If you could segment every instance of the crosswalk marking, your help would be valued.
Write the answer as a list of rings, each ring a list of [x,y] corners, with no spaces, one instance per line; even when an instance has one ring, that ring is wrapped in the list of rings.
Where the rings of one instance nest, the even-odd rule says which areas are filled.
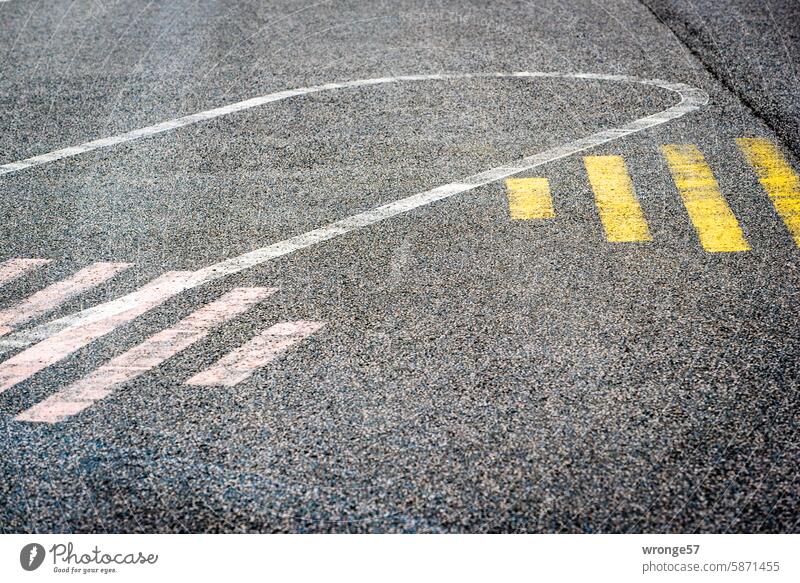
[[[13,307],[0,311],[0,336],[9,333],[15,327],[55,309],[71,298],[83,292],[104,282],[132,265],[128,263],[114,263],[98,262],[76,272],[73,276],[53,284],[29,297]]]
[[[263,367],[275,358],[282,352],[319,330],[324,324],[320,322],[302,321],[275,324],[242,346],[226,355],[209,368],[188,379],[185,384],[196,385],[206,385],[233,386],[248,378],[257,370]]]
[[[735,216],[721,193],[717,182],[702,154],[694,145],[688,144],[662,146],[662,150],[670,168],[675,183],[678,189],[704,249],[709,252],[731,252],[748,251],[750,248]]]
[[[755,138],[740,138],[736,141],[755,170],[764,189],[769,196],[777,212],[790,232],[797,246],[800,246],[800,178],[794,171],[774,143],[770,140]]]
[[[0,286],[10,282],[16,279],[29,271],[50,263],[50,260],[44,259],[13,258],[0,263]]]
[[[101,314],[98,318],[68,327],[0,364],[0,393],[5,391],[89,344],[165,301],[185,288],[184,284],[195,272],[168,272],[128,296],[130,300],[125,311],[110,316]]]
[[[161,364],[166,360],[207,336],[211,329],[237,316],[275,292],[277,288],[235,288],[217,300],[197,310],[172,327],[154,335],[135,347],[105,364],[75,383],[18,415],[15,419],[21,421],[52,423],[58,422],[87,408],[95,402],[107,396],[118,386],[135,378]]]
[[[595,195],[595,199],[607,240],[611,242],[631,242],[652,240],[644,215],[634,192],[633,185],[621,156],[586,156],[584,162],[588,176]]]
[[[211,277],[202,270],[197,272],[171,272],[120,298],[82,311],[79,318],[68,316],[29,330],[14,332],[16,328],[58,307],[70,298],[107,280],[132,264],[98,262],[0,312],[0,336],[13,332],[9,338],[0,338],[0,350],[26,349],[0,365],[0,394],[182,292]],[[750,249],[736,217],[720,191],[718,183],[700,151],[692,144],[661,146],[669,168],[704,249],[709,252],[746,251]],[[48,412],[35,408],[19,416],[28,420],[46,420],[50,414],[60,418],[85,408],[85,403],[103,397],[114,386],[151,368],[192,343],[199,333],[173,328],[159,334],[71,386],[69,395],[63,391],[48,400]],[[608,242],[651,241],[652,237],[623,158],[619,156],[586,156],[584,163]],[[233,386],[243,381],[282,352],[312,334],[324,324],[317,322],[296,321],[276,324],[225,356],[212,366],[188,379],[186,384]],[[796,242],[800,247],[800,179],[772,141],[759,138],[739,138],[738,143]],[[510,217],[515,220],[555,217],[548,179],[540,177],[506,180]],[[0,262],[0,285],[11,281],[38,267],[51,263],[47,259],[15,258]]]
[[[532,178],[508,178],[506,182],[510,217],[514,220],[522,220],[554,218],[555,214],[548,179],[533,176]]]

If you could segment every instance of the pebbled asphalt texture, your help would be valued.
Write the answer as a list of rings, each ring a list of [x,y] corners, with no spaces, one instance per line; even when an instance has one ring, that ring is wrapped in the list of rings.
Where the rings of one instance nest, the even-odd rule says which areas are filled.
[[[743,0],[644,0],[646,4],[660,20],[673,31],[713,75],[762,118],[796,156],[800,155],[800,78],[797,71],[800,60],[800,4],[791,0],[761,0],[757,3]]]
[[[0,4],[0,84],[1,164],[275,91],[335,81],[438,72],[563,71],[634,75],[687,83],[707,91],[712,102],[702,110],[588,152],[624,156],[655,241],[628,245],[606,243],[580,156],[572,156],[523,174],[549,178],[557,217],[548,221],[510,221],[503,182],[490,184],[188,291],[0,395],[0,532],[798,532],[800,489],[798,417],[800,254],[733,139],[797,132],[778,118],[764,122],[641,3],[628,0],[549,2],[289,2],[11,2]],[[654,87],[596,81],[488,79],[413,83],[329,92],[278,102],[156,136],[0,177],[0,259],[43,256],[53,264],[0,289],[2,308],[94,261],[129,261],[135,268],[59,308],[55,317],[122,295],[169,270],[197,269],[371,208],[664,109],[676,102],[674,95]],[[235,286],[280,286],[274,297],[59,425],[23,424],[12,417]],[[747,253],[709,254],[702,249],[658,148],[673,143],[694,143],[704,152],[753,249]],[[191,387],[182,382],[277,321],[322,320],[326,327],[236,387]]]

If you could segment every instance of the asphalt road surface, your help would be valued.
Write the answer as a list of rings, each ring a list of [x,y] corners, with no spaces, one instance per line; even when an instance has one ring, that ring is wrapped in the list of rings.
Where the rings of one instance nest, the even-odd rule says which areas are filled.
[[[800,527],[800,317],[800,168],[785,127],[755,110],[745,81],[733,87],[643,4],[634,1],[438,2],[249,1],[91,2],[10,0],[0,4],[0,401],[0,532],[797,532]],[[766,62],[773,44],[751,47]]]

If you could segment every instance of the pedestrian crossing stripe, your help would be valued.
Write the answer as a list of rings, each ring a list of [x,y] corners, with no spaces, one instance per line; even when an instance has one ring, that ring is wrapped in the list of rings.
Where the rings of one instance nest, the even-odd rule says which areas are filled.
[[[664,145],[662,149],[689,216],[698,234],[701,244],[707,252],[730,252],[747,251],[751,249],[747,242],[736,218],[721,192],[718,183],[702,154],[696,147],[690,144]]]
[[[277,288],[235,288],[215,301],[201,307],[175,325],[154,335],[15,417],[17,421],[48,423],[57,423],[85,410],[124,384],[157,367],[168,359],[206,337],[212,329],[225,323],[276,292]],[[181,291],[193,272],[168,272],[131,294],[129,309],[119,314],[100,315],[90,321],[71,326],[0,363],[0,393],[9,390],[96,340],[129,323],[140,315],[160,305]],[[210,368],[195,375],[186,384],[203,385],[235,386],[323,327],[323,322],[300,321],[276,323],[224,357]],[[58,307],[65,301],[97,286],[132,266],[128,263],[111,263],[99,262],[89,266],[0,311],[0,336],[16,327]],[[47,264],[51,260],[14,258],[0,264],[0,275],[8,282]]]
[[[211,330],[245,311],[275,292],[276,288],[235,288],[217,300],[200,308],[173,326],[154,335],[130,350],[114,358],[91,373],[17,416],[18,421],[54,423],[85,410],[95,402],[108,396],[115,389],[159,365],[171,357],[206,337]]]
[[[284,322],[276,324],[256,336],[244,345],[226,355],[209,368],[197,374],[185,382],[189,385],[208,386],[234,386],[246,380],[257,370],[264,367],[281,353],[320,329],[324,324],[319,322],[301,321],[294,322]]]
[[[535,177],[536,178],[511,178],[506,180],[506,186],[508,190],[509,211],[510,217],[514,220],[525,220],[551,218],[555,217],[548,179]]]
[[[13,258],[0,263],[0,287],[21,277],[28,272],[50,263],[50,260],[44,259]]]
[[[635,195],[633,186],[622,156],[586,156],[584,162],[589,180],[595,195],[595,200],[608,242],[632,242],[653,240],[640,205]]]
[[[81,411],[122,384],[158,366],[167,359],[204,337],[209,331],[273,293],[273,288],[240,288],[199,309],[173,327],[159,333],[37,405],[17,415],[16,420],[55,423]],[[107,313],[99,311],[84,321],[68,326],[0,363],[0,394],[154,308],[185,289],[196,272],[168,272],[127,296],[124,311]],[[661,147],[677,188],[704,249],[712,253],[747,251],[750,247],[739,224],[701,152],[692,144],[672,144]],[[641,242],[653,240],[622,156],[586,156],[583,161],[608,242]],[[301,321],[277,323],[226,355],[209,368],[194,375],[185,383],[200,386],[233,386],[243,381],[278,355],[323,327],[324,323]],[[761,138],[740,138],[738,144],[796,243],[800,246],[800,179],[774,143]],[[96,263],[0,312],[0,336],[62,305],[65,301],[102,283],[132,266],[126,263]],[[550,219],[555,217],[549,183],[545,177],[508,179],[509,212],[515,220]],[[50,263],[48,259],[16,258],[0,262],[0,287]]]
[[[736,140],[750,164],[754,169],[762,186],[770,198],[778,214],[782,219],[798,247],[800,247],[800,178],[773,142],[758,138],[740,138]]]
[[[36,293],[14,306],[0,311],[0,336],[13,331],[16,327],[56,309],[70,299],[95,287],[114,277],[119,273],[131,267],[131,263],[120,263],[98,262],[82,269],[66,279],[57,282]]]
[[[738,220],[721,190],[712,170],[698,148],[691,144],[667,144],[661,149],[675,185],[703,249],[710,253],[748,252],[751,247]],[[652,238],[645,215],[635,193],[632,181],[622,156],[584,156],[584,164],[606,240],[613,243],[650,242]],[[800,178],[773,141],[760,138],[738,138],[737,142],[795,242],[800,248]],[[546,178],[540,177],[508,179],[506,185],[510,219],[517,220],[551,219],[555,217],[549,184]]]

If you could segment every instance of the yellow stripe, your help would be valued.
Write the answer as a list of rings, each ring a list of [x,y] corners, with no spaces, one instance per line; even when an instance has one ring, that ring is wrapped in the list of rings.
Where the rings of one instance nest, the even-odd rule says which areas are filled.
[[[518,179],[507,179],[506,183],[510,217],[515,220],[522,220],[546,218],[555,218],[555,213],[553,207],[548,180],[544,178],[522,178]]]
[[[622,156],[588,156],[583,159],[595,196],[595,200],[608,241],[619,242],[648,241],[652,240],[644,215],[635,195],[632,183]]]
[[[780,152],[774,143],[765,139],[749,138],[741,138],[736,140],[749,162],[754,168],[764,189],[770,197],[777,212],[784,222],[797,245],[800,246],[800,179]]]
[[[709,252],[729,252],[746,251],[750,249],[736,218],[720,191],[718,184],[703,156],[694,145],[666,145],[662,147],[665,156],[686,208],[705,250]]]

